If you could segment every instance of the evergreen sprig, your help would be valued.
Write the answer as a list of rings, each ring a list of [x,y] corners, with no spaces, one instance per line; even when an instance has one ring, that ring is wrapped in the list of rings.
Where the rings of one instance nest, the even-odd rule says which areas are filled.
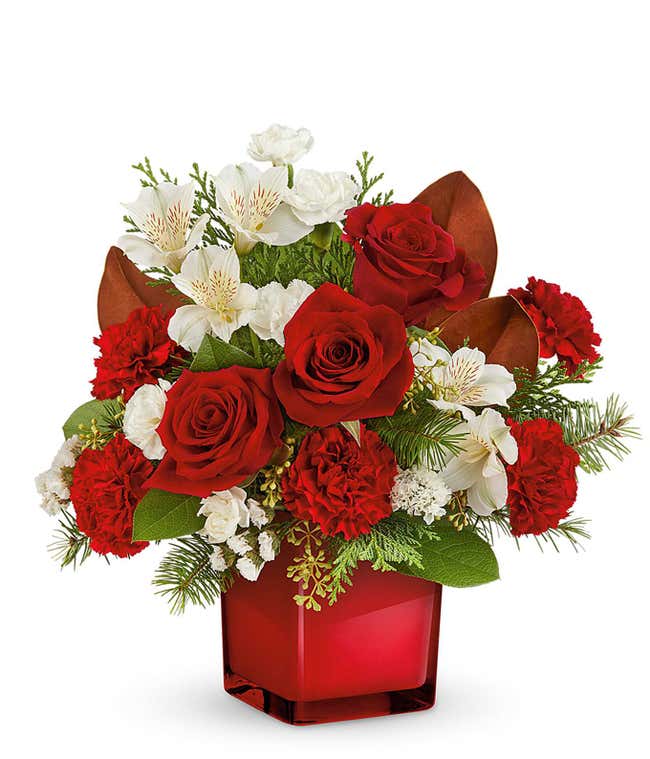
[[[560,550],[559,541],[563,540],[568,542],[576,551],[582,548],[582,541],[590,539],[590,535],[587,528],[589,524],[588,520],[580,518],[571,518],[548,530],[540,535],[527,535],[515,537],[516,547],[521,548],[520,541],[524,539],[528,540],[533,539],[542,552],[546,545],[551,545],[556,551]],[[474,515],[467,528],[475,531],[479,536],[492,545],[499,536],[512,538],[507,507],[495,511],[486,516]]]
[[[163,596],[169,602],[171,614],[180,614],[184,612],[188,603],[204,607],[214,604],[221,593],[226,591],[234,581],[232,570],[217,573],[212,567],[210,561],[213,550],[212,546],[197,534],[181,538],[171,544],[171,549],[161,562],[151,583],[159,588],[157,594]]]
[[[216,194],[216,187],[213,179],[208,175],[207,171],[202,171],[195,161],[189,176],[196,184],[194,207],[194,216],[197,218],[207,212],[209,219],[204,231],[203,239],[206,244],[222,245],[231,246],[234,240],[233,232],[220,214]]]
[[[622,402],[617,395],[609,395],[603,410],[596,401],[590,400],[577,402],[565,410],[561,423],[564,430],[565,442],[576,450],[580,456],[580,466],[587,473],[598,473],[609,467],[608,458],[611,456],[620,461],[630,451],[623,438],[640,438],[639,430],[630,424],[632,417],[628,413],[626,404]]]
[[[361,188],[359,193],[356,197],[357,204],[361,206],[369,191],[384,178],[384,171],[374,176],[370,175],[370,169],[375,157],[371,155],[367,151],[363,151],[360,159],[356,161],[356,166],[358,173],[358,177],[353,178]],[[379,193],[371,198],[371,203],[377,206],[390,204],[394,193],[392,189],[385,193]]]
[[[74,516],[68,510],[62,510],[59,520],[59,528],[55,530],[53,542],[48,546],[48,550],[54,559],[60,564],[61,568],[71,565],[75,569],[86,561],[92,553],[90,546],[90,538],[79,530]]]

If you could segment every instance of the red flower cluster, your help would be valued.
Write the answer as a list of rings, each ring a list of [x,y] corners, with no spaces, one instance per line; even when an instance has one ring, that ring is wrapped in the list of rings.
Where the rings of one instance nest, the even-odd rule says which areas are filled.
[[[167,453],[146,485],[177,493],[206,497],[215,491],[224,490],[241,483],[268,463],[275,449],[282,445],[283,419],[279,404],[273,392],[270,369],[257,369],[234,366],[222,370],[199,373],[184,371],[168,393],[166,407],[158,431]]]
[[[153,471],[153,465],[144,456],[140,450],[121,435],[117,435],[101,450],[87,449],[81,453],[74,469],[72,485],[70,491],[79,529],[91,538],[90,547],[99,554],[111,553],[119,557],[127,557],[138,553],[147,546],[147,542],[131,542],[134,510],[145,493],[144,483]]]
[[[169,338],[167,330],[170,314],[164,314],[160,306],[155,307],[144,307],[133,311],[125,322],[107,327],[94,342],[100,349],[101,355],[95,361],[97,373],[93,383],[93,397],[100,399],[111,399],[123,392],[124,400],[128,400],[136,389],[144,384],[155,384],[157,380],[165,375],[177,360],[186,354],[174,341]]]
[[[339,422],[394,414],[413,378],[413,360],[407,345],[404,323],[397,313],[385,306],[370,306],[331,283],[323,285],[305,301],[285,328],[285,359],[276,368],[273,379],[275,391],[290,417],[308,426],[323,426]]]
[[[509,294],[517,299],[527,311],[536,327],[540,338],[540,356],[547,358],[557,355],[559,361],[565,363],[568,373],[573,373],[581,362],[587,359],[591,364],[600,356],[593,346],[600,345],[601,338],[594,330],[591,315],[579,298],[568,293],[563,293],[558,285],[530,277],[526,288],[509,289]]]
[[[353,245],[356,253],[354,272],[354,290],[356,295],[371,305],[386,304],[402,315],[407,325],[420,323],[435,306],[442,306],[451,311],[460,310],[479,298],[486,285],[485,272],[479,263],[468,260],[462,250],[456,248],[452,236],[434,222],[431,209],[423,204],[413,203],[376,207],[367,203],[347,211],[343,239]]]
[[[556,527],[567,515],[577,496],[576,468],[581,459],[574,449],[564,443],[562,427],[554,421],[546,419],[536,419],[520,423],[508,422],[511,426],[511,433],[517,441],[519,454],[517,462],[507,467],[509,516],[512,534],[518,536],[525,534],[539,534]]]
[[[370,532],[371,526],[392,513],[390,494],[397,471],[397,464],[392,450],[382,442],[378,435],[362,426],[360,445],[342,427],[332,426],[312,432],[305,437],[295,460],[283,478],[282,489],[284,503],[289,511],[299,518],[316,522],[327,536],[342,533],[346,540]]]

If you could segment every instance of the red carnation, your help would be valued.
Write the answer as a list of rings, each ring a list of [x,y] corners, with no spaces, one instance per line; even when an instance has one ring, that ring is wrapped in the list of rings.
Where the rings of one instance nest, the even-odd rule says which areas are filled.
[[[124,323],[108,326],[94,342],[100,348],[101,356],[94,361],[98,373],[93,381],[93,397],[100,399],[114,398],[122,393],[125,401],[131,397],[136,389],[144,384],[154,384],[169,371],[172,366],[186,354],[168,335],[167,329],[171,314],[164,314],[160,306],[140,308],[132,312]]]
[[[420,323],[434,307],[441,306],[451,311],[461,310],[479,298],[486,285],[485,272],[479,263],[466,259],[464,252],[456,248],[452,236],[434,222],[431,209],[418,202],[377,207],[367,203],[347,211],[343,239],[354,246],[356,257],[354,272],[354,293],[370,305],[386,304],[402,315],[407,325]]]
[[[397,464],[392,450],[382,442],[378,435],[362,426],[360,446],[344,428],[336,426],[327,427],[311,433],[305,437],[295,460],[283,478],[282,487],[283,501],[288,510],[300,519],[315,521],[326,535],[341,533],[347,540],[370,531],[371,526],[392,513],[390,494],[397,471]]]
[[[70,490],[79,529],[91,538],[90,547],[99,554],[111,553],[119,557],[132,556],[147,547],[147,542],[131,542],[134,510],[145,493],[144,483],[153,471],[153,465],[147,460],[139,449],[120,434],[115,436],[102,450],[87,449],[82,452],[74,468],[72,485]]]
[[[520,423],[508,422],[511,426],[511,433],[518,443],[518,458],[516,463],[507,467],[509,515],[512,535],[533,534],[538,535],[549,529],[557,527],[560,521],[566,517],[577,496],[576,468],[580,461],[579,453],[564,443],[562,427],[556,422],[546,419],[536,419]]]
[[[573,373],[582,361],[587,360],[592,364],[600,355],[593,347],[601,344],[601,338],[594,330],[591,315],[578,297],[561,291],[559,285],[530,277],[526,288],[509,289],[509,294],[517,299],[527,311],[536,326],[540,340],[540,356],[547,358],[557,355],[559,361],[565,363],[568,373]]]

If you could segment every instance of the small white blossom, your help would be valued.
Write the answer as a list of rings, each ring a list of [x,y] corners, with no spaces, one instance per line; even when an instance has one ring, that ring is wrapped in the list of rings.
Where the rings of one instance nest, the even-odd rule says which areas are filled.
[[[250,581],[257,581],[265,562],[261,562],[259,566],[256,565],[252,559],[247,556],[245,556],[238,559],[236,563],[236,567],[242,577]]]
[[[243,533],[238,535],[234,535],[228,538],[226,542],[229,548],[237,554],[243,556],[253,549],[247,539],[247,533]]]
[[[81,441],[79,436],[75,435],[64,441],[54,457],[50,468],[35,478],[36,489],[42,499],[41,506],[48,514],[55,515],[68,506],[70,499],[70,492],[69,487],[72,480],[72,470],[81,451]]]
[[[249,321],[250,328],[263,340],[274,339],[279,345],[284,346],[284,328],[304,301],[314,292],[314,287],[301,280],[295,279],[285,288],[278,282],[271,282],[258,290],[256,307]]]
[[[310,131],[305,128],[295,129],[277,124],[273,124],[263,132],[251,135],[251,139],[248,148],[248,154],[256,161],[270,161],[277,166],[295,163],[309,151],[313,145],[313,138]]]
[[[439,473],[425,467],[416,467],[406,470],[400,470],[396,476],[391,494],[393,510],[403,510],[414,516],[421,516],[427,524],[431,524],[436,517],[441,517],[445,515],[445,507],[448,503],[452,494]]]
[[[250,521],[250,517],[246,503],[246,493],[242,488],[234,487],[228,490],[216,492],[206,498],[202,499],[198,515],[206,516],[205,526],[199,531],[210,543],[222,543],[235,534],[238,527],[248,528]]]
[[[259,553],[262,559],[266,562],[274,560],[276,556],[276,551],[275,553],[273,534],[269,532],[261,532],[258,537]]]
[[[270,521],[265,510],[261,507],[259,503],[253,499],[249,499],[247,503],[249,510],[251,523],[259,529],[266,525]]]
[[[161,460],[166,451],[158,434],[157,429],[164,413],[167,399],[166,392],[171,388],[171,384],[163,379],[159,379],[158,384],[147,384],[137,389],[126,404],[123,421],[123,429],[125,437],[136,446],[141,449],[145,457],[151,460]]]
[[[426,371],[426,379],[425,383],[433,390],[436,385],[441,386],[444,378],[444,370],[450,358],[449,352],[444,348],[438,345],[432,343],[426,338],[421,338],[411,343],[410,349],[416,371],[421,370]]]
[[[303,223],[314,226],[328,222],[340,222],[344,217],[346,211],[354,205],[355,196],[360,192],[360,188],[349,175],[344,172],[321,173],[313,170],[303,169],[296,174],[294,185],[285,195],[285,200],[292,208],[294,213]]]
[[[212,568],[217,572],[221,572],[225,571],[228,567],[224,554],[223,549],[218,545],[214,546],[212,555],[210,561]]]

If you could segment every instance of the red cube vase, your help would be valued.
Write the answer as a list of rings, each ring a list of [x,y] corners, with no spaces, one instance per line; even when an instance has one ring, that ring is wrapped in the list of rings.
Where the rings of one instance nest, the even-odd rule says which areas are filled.
[[[296,605],[293,598],[299,586],[286,577],[287,557],[283,554],[267,565],[255,583],[239,578],[222,599],[222,616],[225,690],[233,696],[285,722],[303,725],[424,710],[434,706],[441,597],[441,585],[393,572],[376,572],[364,561],[352,577],[354,582],[331,608],[325,602],[320,613]]]

